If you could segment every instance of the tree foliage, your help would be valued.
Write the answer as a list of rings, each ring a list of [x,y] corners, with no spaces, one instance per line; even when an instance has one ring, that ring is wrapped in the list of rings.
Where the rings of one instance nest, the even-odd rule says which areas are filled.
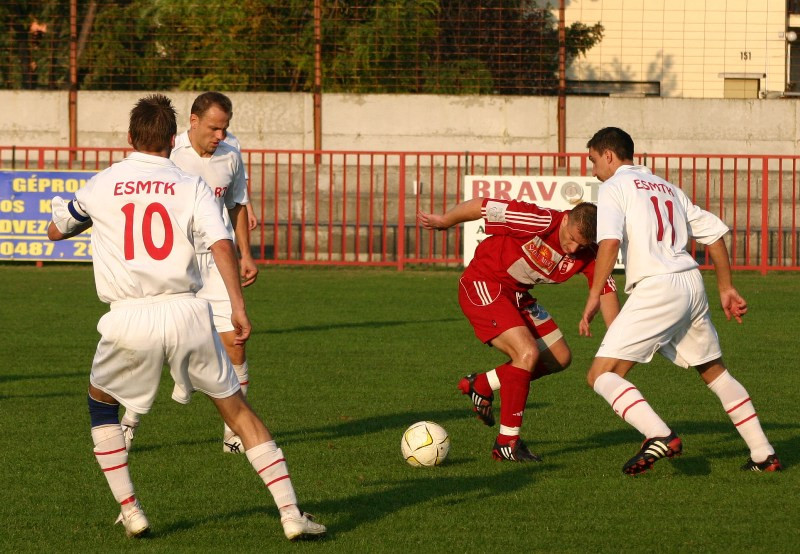
[[[550,10],[539,8],[530,0],[322,0],[321,37],[322,91],[330,92],[372,93],[505,94],[553,94],[557,85],[558,45],[557,22]],[[78,31],[87,38],[79,59],[79,88],[102,90],[177,90],[310,91],[314,89],[315,47],[313,4],[311,0],[94,0],[78,2]],[[7,62],[0,62],[0,88],[57,88],[69,86],[69,2],[64,0],[11,0],[0,6],[0,18],[9,32],[0,36],[0,51]],[[566,45],[567,63],[602,40],[603,26],[576,23],[567,28]]]

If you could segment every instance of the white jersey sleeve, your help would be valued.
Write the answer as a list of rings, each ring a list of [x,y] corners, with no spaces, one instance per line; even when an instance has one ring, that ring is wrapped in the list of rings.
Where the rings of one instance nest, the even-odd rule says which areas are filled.
[[[709,245],[715,242],[724,236],[730,229],[715,215],[691,203],[691,201],[682,191],[678,190],[685,203],[688,223],[691,238],[705,245]]]
[[[200,179],[198,185],[198,191],[195,199],[194,214],[192,225],[194,235],[198,237],[200,243],[210,246],[219,240],[232,239],[232,237],[227,226],[220,217],[218,206],[208,186]]]
[[[230,155],[232,159],[232,167],[231,184],[228,189],[225,196],[225,205],[228,210],[233,209],[237,204],[244,205],[249,203],[249,199],[247,187],[247,181],[245,177],[244,164],[240,152],[234,149]]]

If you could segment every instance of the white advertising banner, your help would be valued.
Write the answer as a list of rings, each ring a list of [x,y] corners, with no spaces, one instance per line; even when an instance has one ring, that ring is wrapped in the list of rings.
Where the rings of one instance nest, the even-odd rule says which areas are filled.
[[[479,197],[486,197],[509,200],[518,200],[535,203],[540,206],[561,210],[568,210],[582,201],[597,202],[597,192],[600,182],[592,176],[500,176],[473,175],[465,177],[464,189],[464,201]],[[463,228],[464,238],[464,266],[468,265],[474,255],[475,248],[486,236],[482,219],[465,223]]]

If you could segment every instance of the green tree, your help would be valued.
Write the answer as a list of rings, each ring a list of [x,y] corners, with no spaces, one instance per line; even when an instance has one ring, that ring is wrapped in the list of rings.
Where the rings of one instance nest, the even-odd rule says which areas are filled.
[[[552,94],[556,91],[558,55],[557,24],[550,10],[539,8],[529,0],[322,0],[321,39],[323,91],[330,92],[444,93],[451,94]],[[79,67],[79,87],[85,89],[129,90],[154,89],[273,91],[313,91],[315,69],[313,3],[309,0],[118,0],[78,2],[81,40]],[[0,86],[7,88],[63,88],[69,84],[69,2],[62,0],[10,0],[0,6],[0,17],[9,32],[0,36],[0,50],[8,62],[0,66]],[[602,38],[603,26],[575,23],[567,29],[567,62],[592,47]]]
[[[482,67],[492,76],[491,92],[497,94],[528,94],[532,95],[555,94],[557,90],[558,51],[559,50],[557,20],[549,9],[539,8],[533,1],[507,0],[462,0],[458,2],[444,2],[440,22],[440,31],[436,45],[435,68],[451,67],[470,62],[473,67]],[[589,26],[575,22],[566,29],[566,60],[568,65],[576,56],[584,53],[602,39],[603,27],[599,23]],[[447,72],[434,71],[433,76],[436,80],[431,87],[436,92],[440,87],[449,88],[447,81],[437,80]]]

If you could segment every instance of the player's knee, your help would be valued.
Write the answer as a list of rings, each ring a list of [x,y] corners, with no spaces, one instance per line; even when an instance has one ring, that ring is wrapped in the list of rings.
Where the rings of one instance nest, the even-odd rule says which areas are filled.
[[[601,371],[593,365],[587,373],[587,383],[590,388],[594,389],[595,382],[600,375],[606,371]]]
[[[519,351],[512,361],[512,364],[516,366],[531,372],[536,367],[540,357],[539,354],[539,350],[535,347]]]
[[[555,359],[554,369],[550,372],[555,373],[562,371],[566,369],[571,365],[572,361],[572,356],[571,351],[567,350],[565,354],[560,357]]]
[[[91,424],[92,427],[97,427],[103,425],[119,424],[119,403],[108,403],[96,400],[91,395],[87,395],[88,406]]]

